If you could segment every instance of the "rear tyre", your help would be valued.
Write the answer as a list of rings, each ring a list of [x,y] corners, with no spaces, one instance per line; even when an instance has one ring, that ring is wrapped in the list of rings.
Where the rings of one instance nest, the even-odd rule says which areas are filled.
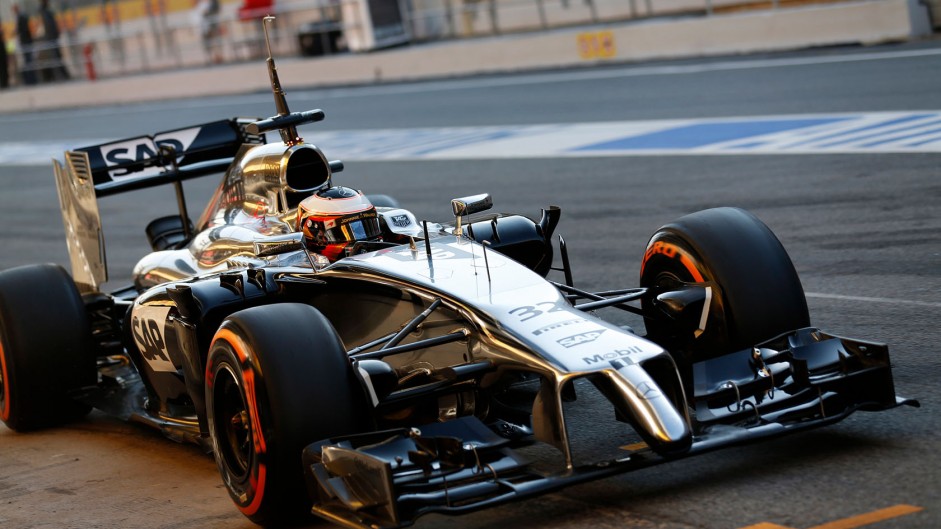
[[[767,226],[751,213],[738,208],[716,208],[690,214],[660,228],[649,241],[641,267],[640,285],[647,288],[668,289],[680,283],[710,283],[713,288],[711,307],[704,332],[698,337],[684,336],[665,318],[657,317],[658,310],[650,302],[644,303],[644,311],[652,317],[645,319],[649,338],[672,350],[678,347],[690,354],[689,360],[708,358],[749,347],[788,331],[809,326],[810,322],[805,296],[797,274],[785,249]]]
[[[286,303],[245,309],[226,318],[213,340],[207,360],[206,402],[209,426],[216,462],[231,498],[243,514],[256,523],[271,526],[302,522],[310,518],[311,501],[306,494],[302,463],[302,450],[310,443],[337,435],[361,432],[368,428],[370,412],[343,345],[331,324],[319,311],[307,305]]]
[[[96,384],[95,358],[92,352],[89,320],[80,294],[68,273],[57,265],[48,264],[21,267],[0,272],[0,418],[10,429],[21,432],[59,424],[85,416],[91,408],[70,398],[70,391]]]

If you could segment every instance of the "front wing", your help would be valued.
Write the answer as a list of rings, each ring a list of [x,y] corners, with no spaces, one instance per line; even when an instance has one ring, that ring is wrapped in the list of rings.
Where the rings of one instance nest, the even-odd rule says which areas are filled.
[[[527,463],[513,448],[513,443],[473,416],[411,428],[342,437],[314,443],[304,450],[304,468],[316,515],[349,528],[391,528],[411,525],[417,517],[429,513],[460,514],[553,491],[561,488],[729,446],[835,423],[858,410],[881,411],[904,404],[918,406],[917,402],[895,396],[887,346],[837,337],[808,328],[773,339],[761,346],[693,364],[694,387],[688,404],[695,410],[690,448],[681,454],[659,455],[643,444],[625,447],[624,456],[554,472],[541,470]]]

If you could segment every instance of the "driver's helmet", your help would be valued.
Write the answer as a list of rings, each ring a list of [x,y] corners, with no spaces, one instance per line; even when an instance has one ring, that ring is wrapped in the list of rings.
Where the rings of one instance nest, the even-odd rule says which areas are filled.
[[[333,261],[343,256],[343,251],[355,242],[379,239],[381,232],[376,209],[362,192],[346,187],[336,186],[319,190],[302,201],[298,207],[296,229],[303,232],[307,247]]]

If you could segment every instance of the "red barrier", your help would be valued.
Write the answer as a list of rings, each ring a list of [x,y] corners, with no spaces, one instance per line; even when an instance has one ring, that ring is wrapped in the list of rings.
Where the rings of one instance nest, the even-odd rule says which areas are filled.
[[[85,63],[86,69],[86,76],[89,81],[96,81],[96,73],[93,59],[94,45],[91,43],[87,43],[83,49],[83,58]]]

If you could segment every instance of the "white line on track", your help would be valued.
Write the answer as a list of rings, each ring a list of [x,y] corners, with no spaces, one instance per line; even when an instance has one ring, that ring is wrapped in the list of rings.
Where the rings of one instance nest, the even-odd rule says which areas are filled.
[[[816,293],[808,292],[804,295],[809,298],[827,299],[845,301],[852,301],[868,303],[880,303],[898,305],[907,305],[923,307],[941,308],[941,302],[931,302],[877,297],[851,296],[834,294]]]
[[[336,98],[361,97],[383,94],[395,94],[526,85],[649,76],[678,75],[725,71],[816,65],[937,56],[941,54],[941,48],[818,56],[708,62],[704,63],[683,65],[633,66],[548,73],[524,74],[478,79],[466,79],[424,82],[413,84],[395,84],[386,86],[336,89],[322,89],[307,91],[296,91],[297,97]]]
[[[941,110],[912,112],[880,112],[845,114],[816,114],[668,120],[623,121],[509,126],[463,127],[333,131],[304,133],[308,141],[322,147],[329,156],[350,161],[589,157],[606,156],[830,154],[881,153],[941,153]],[[107,140],[75,140],[42,142],[0,142],[0,165],[47,165],[51,156],[60,156],[66,149],[102,143]]]

